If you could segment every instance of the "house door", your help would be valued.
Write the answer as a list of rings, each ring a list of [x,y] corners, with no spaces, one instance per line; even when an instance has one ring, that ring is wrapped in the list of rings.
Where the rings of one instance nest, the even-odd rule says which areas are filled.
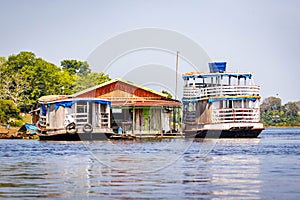
[[[149,107],[145,107],[143,110],[144,120],[144,133],[150,133],[151,127],[151,120],[150,109]]]
[[[146,133],[150,133],[151,127],[151,120],[149,119],[151,119],[149,115],[145,115],[147,116],[144,116],[144,132]]]

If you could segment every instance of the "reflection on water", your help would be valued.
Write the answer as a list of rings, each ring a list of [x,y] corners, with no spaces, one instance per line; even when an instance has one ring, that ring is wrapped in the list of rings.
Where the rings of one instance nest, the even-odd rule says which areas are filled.
[[[0,198],[13,199],[24,199],[43,198],[47,199],[66,198],[125,199],[157,198],[190,199],[269,199],[273,198],[294,199],[299,199],[300,195],[299,191],[300,169],[299,162],[300,130],[281,130],[273,129],[264,131],[259,139],[242,139],[178,140],[148,141],[141,142],[127,141],[103,142],[45,142],[29,140],[0,140],[0,147]]]

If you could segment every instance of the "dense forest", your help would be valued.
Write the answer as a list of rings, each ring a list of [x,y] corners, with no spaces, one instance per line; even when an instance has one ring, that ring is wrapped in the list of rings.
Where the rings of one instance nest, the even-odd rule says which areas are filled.
[[[289,102],[283,105],[282,106],[281,100],[280,98],[274,97],[267,97],[263,102],[260,107],[261,111],[261,121],[267,126],[299,126],[300,124],[299,109],[300,111],[300,102]]]
[[[37,58],[35,54],[31,52],[20,52],[19,54],[9,56],[8,58],[0,57],[0,124],[5,123],[12,118],[22,124],[22,119],[19,114],[21,112],[27,113],[31,110],[37,107],[38,100],[41,96],[55,94],[71,94],[102,83],[110,80],[110,76],[102,72],[98,73],[92,72],[89,64],[85,61],[80,61],[72,59],[61,60],[60,67],[41,58]],[[299,112],[300,106],[300,102],[290,102],[284,105],[281,104],[281,98],[269,97],[264,100],[261,105],[261,121],[267,126],[295,126],[300,125]],[[163,91],[163,93],[170,94],[166,91]]]
[[[55,94],[72,94],[92,86],[97,85],[110,80],[110,77],[102,72],[98,73],[91,71],[90,67],[86,61],[80,61],[72,59],[60,61],[61,66],[56,66],[55,64],[48,62],[41,58],[36,57],[35,53],[29,52],[21,52],[18,54],[9,56],[8,58],[0,57],[0,123],[4,123],[11,118],[19,119],[19,115],[15,113],[25,112],[25,113],[37,107],[38,100],[41,96]]]

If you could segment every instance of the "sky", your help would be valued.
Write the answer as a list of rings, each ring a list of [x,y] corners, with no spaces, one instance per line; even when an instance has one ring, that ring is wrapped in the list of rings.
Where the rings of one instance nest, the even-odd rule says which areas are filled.
[[[261,94],[263,99],[270,96],[275,96],[281,98],[283,103],[300,100],[299,90],[300,82],[300,37],[300,1],[292,0],[250,0],[188,0],[184,1],[176,0],[153,0],[149,1],[143,0],[89,0],[85,1],[73,0],[0,0],[0,15],[1,19],[0,34],[0,56],[7,56],[17,54],[21,51],[30,51],[42,58],[59,66],[61,60],[68,59],[87,60],[97,47],[112,38],[129,31],[151,27],[175,32],[188,38],[199,45],[207,54],[212,61],[228,61],[228,71],[240,71],[253,72],[255,83],[261,86]],[[162,51],[144,51],[144,53],[136,52],[121,58],[113,63],[114,70],[107,70],[112,78],[120,77],[120,70],[134,66],[146,66],[150,63],[157,63],[155,69],[159,70],[158,65],[175,65],[174,55],[170,55]],[[185,72],[191,69],[182,58],[179,62],[180,72]],[[142,78],[149,76],[140,69],[139,74]],[[124,42],[120,46],[129,45]]]

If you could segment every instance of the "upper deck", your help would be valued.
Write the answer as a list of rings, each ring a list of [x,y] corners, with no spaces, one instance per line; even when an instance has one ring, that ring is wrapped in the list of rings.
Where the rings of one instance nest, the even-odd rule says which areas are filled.
[[[183,96],[183,100],[203,100],[214,101],[217,99],[223,99],[246,98],[260,98],[260,87],[254,84],[252,77],[252,73],[248,73],[234,72],[230,73],[222,71],[218,72],[214,71],[210,73],[195,72],[191,72],[183,74],[184,85]]]

